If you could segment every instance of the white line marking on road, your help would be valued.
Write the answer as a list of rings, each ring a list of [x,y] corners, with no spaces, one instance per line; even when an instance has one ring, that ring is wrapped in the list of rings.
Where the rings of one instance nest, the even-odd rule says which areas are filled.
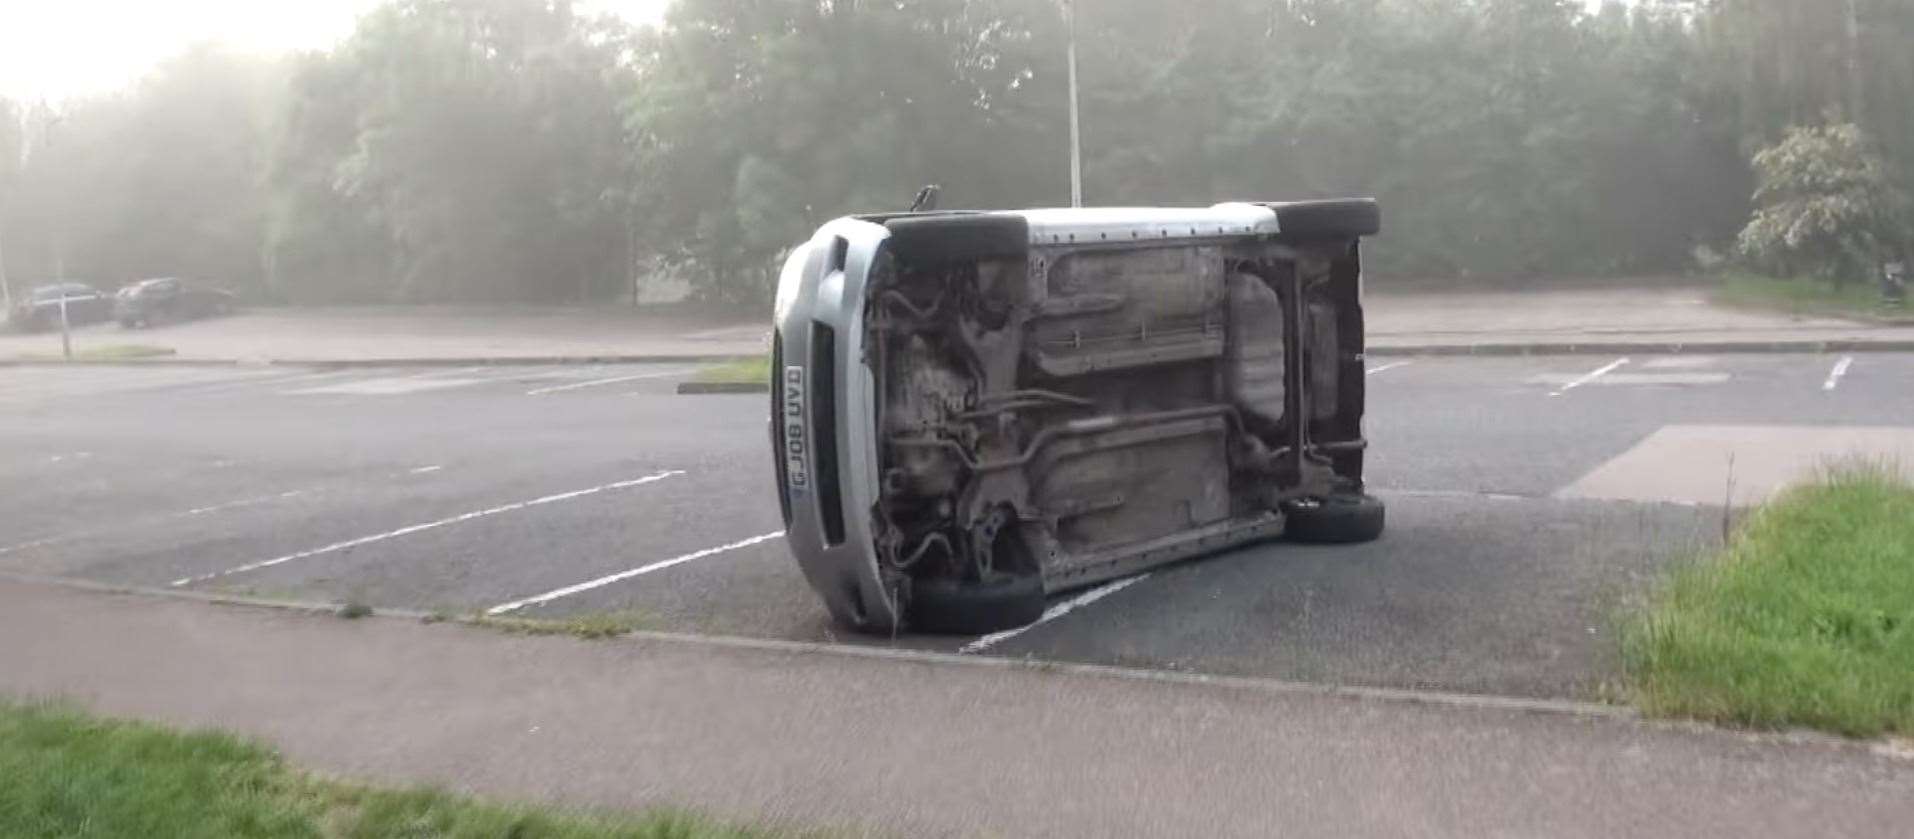
[[[687,374],[689,370],[675,369],[675,370],[594,380],[532,390],[527,392],[527,396],[536,396],[648,379],[662,378]]]
[[[54,536],[8,546],[0,547],[0,556],[29,549],[63,542],[76,537],[70,536]]]
[[[1603,377],[1630,363],[1630,358],[1621,358],[1601,368],[1565,384],[1555,391],[1549,394],[1550,398],[1562,396],[1573,390],[1598,380]]]
[[[1381,365],[1366,371],[1366,375],[1374,375],[1414,364],[1414,360],[1405,360]]]
[[[1380,495],[1391,495],[1415,498],[1429,498],[1475,500],[1499,502],[1541,501],[1551,500],[1545,497],[1535,497],[1504,493],[1440,490],[1424,490],[1375,488],[1370,491]]]
[[[503,505],[332,544],[309,550],[244,565],[214,573],[182,578],[171,582],[169,586],[178,587],[275,566],[294,561],[332,553],[412,534],[495,515],[652,483],[686,473],[673,470],[639,478]]]
[[[514,612],[530,606],[540,605],[558,599],[655,572],[700,559],[740,549],[782,537],[784,532],[778,531],[748,538],[740,541],[679,556],[582,583],[558,589],[536,596],[495,606],[486,611],[487,615],[496,616]]]
[[[303,490],[294,490],[267,496],[240,500],[191,509],[179,515],[188,516],[195,516],[203,514],[255,505],[275,500],[291,499],[305,494]]]
[[[443,470],[444,467],[440,465],[429,465],[408,470],[408,474],[413,475],[420,475],[429,474]]]
[[[1824,391],[1832,391],[1838,388],[1841,381],[1847,374],[1851,368],[1855,359],[1852,355],[1842,357],[1833,367],[1823,386]]]
[[[1148,578],[1150,574],[1147,573],[1115,581],[1087,592],[1072,599],[1048,607],[1037,621],[1022,627],[983,636],[958,649],[960,653],[971,654],[983,651],[1006,640],[1016,637],[1030,630],[1062,617],[1077,609],[1094,603]]]

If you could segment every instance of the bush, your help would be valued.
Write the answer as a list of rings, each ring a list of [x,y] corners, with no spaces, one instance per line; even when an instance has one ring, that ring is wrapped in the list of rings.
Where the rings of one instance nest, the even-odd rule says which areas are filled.
[[[1782,142],[1758,152],[1752,162],[1758,180],[1755,215],[1739,236],[1740,255],[1758,270],[1784,277],[1810,275],[1840,284],[1855,278],[1870,278],[1887,257],[1905,252],[1909,238],[1909,225],[1914,216],[1907,193],[1897,184],[1866,134],[1852,123],[1826,126],[1791,128]]]

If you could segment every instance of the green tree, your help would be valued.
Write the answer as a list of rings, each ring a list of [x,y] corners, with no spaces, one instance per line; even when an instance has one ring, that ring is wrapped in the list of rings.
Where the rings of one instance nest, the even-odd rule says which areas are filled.
[[[862,0],[681,0],[646,47],[645,73],[626,110],[644,212],[641,241],[703,275],[705,296],[722,300],[757,300],[766,296],[779,253],[825,219],[849,212],[901,209],[925,183],[944,184],[946,206],[1016,206],[1067,199],[1066,148],[1050,129],[1061,124],[1061,77],[1054,59],[1039,58],[1032,45],[1041,29],[1058,46],[1055,8],[1010,0],[931,0],[907,4]]]
[[[68,275],[108,286],[140,277],[180,275],[251,292],[261,279],[259,248],[264,201],[258,182],[260,144],[280,80],[277,62],[202,45],[169,60],[124,92],[34,110],[27,115],[27,155],[5,221],[11,271],[17,276],[50,277],[61,260]]]
[[[1754,198],[1758,208],[1738,240],[1743,255],[1760,268],[1788,277],[1806,274],[1840,284],[1871,275],[1885,255],[1905,253],[1914,209],[1907,193],[1888,177],[1885,166],[1866,135],[1852,123],[1823,127],[1801,127],[1790,130],[1781,142],[1756,154],[1753,162],[1760,186]]]
[[[296,299],[583,301],[613,296],[628,286],[633,258],[627,233],[632,205],[618,102],[633,85],[630,30],[611,18],[579,16],[564,0],[399,0],[367,14],[351,38],[328,55],[307,59],[295,81],[271,172],[276,197],[269,245],[278,286]]]

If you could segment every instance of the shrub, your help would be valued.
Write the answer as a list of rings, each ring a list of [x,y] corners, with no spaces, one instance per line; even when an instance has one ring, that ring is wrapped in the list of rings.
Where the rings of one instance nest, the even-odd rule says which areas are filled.
[[[1824,127],[1792,127],[1782,141],[1757,153],[1752,161],[1759,186],[1754,198],[1757,210],[1737,242],[1742,256],[1757,270],[1785,277],[1807,275],[1840,283],[1850,279],[1871,277],[1885,258],[1904,251],[1909,241],[1910,201],[1863,131],[1853,124],[1837,124]]]

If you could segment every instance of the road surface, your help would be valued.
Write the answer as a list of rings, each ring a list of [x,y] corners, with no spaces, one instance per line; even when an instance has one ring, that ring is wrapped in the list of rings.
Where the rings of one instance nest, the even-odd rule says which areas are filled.
[[[1045,623],[993,638],[857,637],[834,627],[784,551],[767,462],[764,396],[674,396],[689,365],[641,365],[340,370],[170,367],[0,367],[0,570],[119,583],[455,612],[494,611],[538,618],[623,610],[655,628],[714,634],[890,646],[1348,684],[1540,697],[1595,698],[1617,675],[1612,616],[1663,567],[1718,545],[1731,513],[1713,498],[1750,500],[1836,449],[1914,456],[1914,355],[1375,360],[1371,377],[1371,483],[1390,504],[1390,531],[1382,542],[1345,549],[1264,544],[1058,599]]]

